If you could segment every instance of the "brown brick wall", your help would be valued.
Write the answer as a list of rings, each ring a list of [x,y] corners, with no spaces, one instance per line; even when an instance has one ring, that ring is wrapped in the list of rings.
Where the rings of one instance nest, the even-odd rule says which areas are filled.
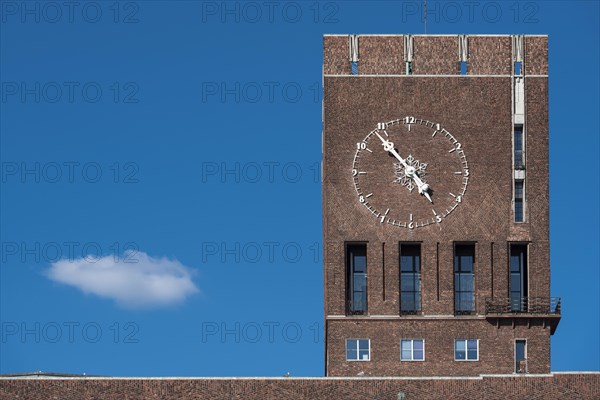
[[[525,75],[548,75],[548,36],[525,36],[525,40],[524,44],[525,50],[524,59]]]
[[[511,74],[512,70],[512,44],[510,36],[499,37],[495,36],[470,36],[468,39],[468,74],[480,75]]]
[[[350,74],[351,70],[350,69],[348,41],[349,41],[348,36],[324,36],[324,61],[323,74]]]
[[[413,74],[458,74],[459,70],[458,36],[440,36],[436,37],[424,36],[415,36],[413,42],[414,55],[413,62]]]
[[[403,36],[361,36],[359,39],[359,74],[404,74],[405,72]]]
[[[391,76],[366,77],[324,77],[323,222],[325,250],[325,315],[345,315],[346,282],[345,243],[355,241],[367,243],[368,273],[368,316],[399,316],[399,242],[417,242],[421,244],[422,317],[454,314],[454,287],[453,256],[455,242],[467,242],[475,244],[475,271],[476,315],[485,316],[485,299],[489,297],[507,297],[509,293],[509,243],[529,243],[529,297],[550,297],[548,195],[548,101],[547,78],[526,78],[526,223],[513,223],[512,117],[511,36],[477,37],[469,37],[469,75],[452,77]],[[351,172],[356,146],[378,123],[410,115],[439,123],[460,140],[469,164],[470,173],[468,189],[460,206],[441,223],[412,230],[379,223],[358,200]],[[414,74],[458,74],[458,40],[456,36],[414,36]],[[362,36],[361,40],[359,71],[367,64],[369,74],[391,74],[394,70],[388,54],[394,46],[403,46],[401,35],[394,43],[389,37]],[[535,57],[545,57],[546,37],[525,38],[526,65],[541,74],[548,60],[536,61]],[[344,375],[345,361],[343,349],[332,350],[332,334],[349,335],[341,329],[330,331],[328,340],[329,374]],[[528,352],[539,372],[549,372],[549,335],[532,333],[533,337],[545,337],[535,351]],[[492,372],[495,365],[502,371],[514,361],[514,355],[488,354],[488,361],[474,365],[468,373]],[[401,366],[378,366],[374,358],[371,369],[378,375],[404,374]],[[462,318],[461,322],[484,334],[489,323],[476,318]],[[447,333],[451,322],[447,320],[427,321],[428,329]],[[412,210],[430,213],[430,203],[425,201],[411,204]],[[502,326],[498,332],[504,339],[503,346],[508,346],[506,338],[514,333],[513,327]],[[418,135],[412,138],[416,147],[426,148],[428,137]],[[401,330],[403,326],[399,321],[392,321],[386,330]],[[482,77],[475,74],[506,74],[507,77]],[[427,159],[431,164],[429,168],[444,168]],[[435,367],[421,372],[433,375]],[[397,61],[402,61],[401,52],[397,52]],[[447,368],[446,359],[438,367]],[[397,189],[388,185],[384,191]],[[434,188],[441,182],[430,182]]]
[[[550,327],[544,328],[541,320],[517,322],[514,327],[506,321],[500,327],[483,319],[476,320],[464,317],[439,320],[403,317],[392,320],[376,320],[355,317],[344,319],[328,319],[328,357],[329,361],[328,376],[354,376],[363,371],[366,376],[469,376],[494,373],[507,374],[515,373],[514,360],[514,340],[526,338],[528,350],[528,373],[547,373],[550,369]],[[345,342],[346,338],[359,339],[371,339],[371,361],[345,361]],[[400,361],[400,339],[425,339],[425,361]],[[479,339],[479,361],[454,361],[454,339]]]
[[[486,399],[491,400],[556,399],[583,400],[597,400],[600,394],[600,374],[557,374],[546,376],[485,377],[474,379],[364,379],[357,378],[339,379],[305,379],[299,378],[277,379],[262,378],[240,379],[152,379],[95,379],[91,378],[69,379],[0,379],[0,400],[26,399],[31,400],[59,399],[64,400],[136,400],[140,399],[183,400],[202,399],[225,400],[237,399],[252,400],[268,400],[272,399],[301,400],[357,399],[398,400],[398,392],[403,392],[408,400],[445,400],[450,398],[460,400]]]

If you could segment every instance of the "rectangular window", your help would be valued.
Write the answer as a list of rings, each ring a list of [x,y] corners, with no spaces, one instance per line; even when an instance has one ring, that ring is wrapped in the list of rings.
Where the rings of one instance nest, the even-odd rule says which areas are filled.
[[[351,74],[354,75],[358,75],[358,62],[351,62]]]
[[[526,340],[515,340],[515,373],[527,373],[527,351]]]
[[[524,180],[515,180],[514,185],[514,196],[515,194],[514,203],[514,212],[515,222],[524,222]]]
[[[424,361],[424,339],[402,339],[401,342],[401,361]]]
[[[524,149],[523,130],[523,125],[516,125],[514,128],[513,147],[514,145],[514,165],[515,169],[524,169],[525,167]]]
[[[475,310],[475,245],[469,244],[458,244],[454,246],[454,309],[456,314],[472,314]]]
[[[347,275],[347,314],[366,314],[367,310],[367,260],[366,256],[367,248],[367,244],[348,244],[346,249]]]
[[[478,361],[479,345],[479,340],[475,339],[456,339],[455,342],[455,361]]]
[[[421,311],[421,275],[420,248],[420,244],[400,244],[400,274],[401,300],[400,304],[401,308],[401,313],[406,314],[415,314]]]
[[[527,245],[523,244],[512,244],[510,247],[510,292],[511,310],[514,312],[526,312],[528,308],[527,299],[528,288],[527,275]]]
[[[346,361],[370,361],[370,339],[346,339]]]
[[[411,61],[407,61],[406,64],[406,75],[412,75],[413,73],[413,65]]]

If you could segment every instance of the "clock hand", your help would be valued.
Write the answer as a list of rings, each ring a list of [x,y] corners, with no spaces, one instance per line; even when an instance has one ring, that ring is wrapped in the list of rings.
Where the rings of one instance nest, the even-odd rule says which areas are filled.
[[[409,166],[401,156],[397,152],[394,147],[393,142],[387,140],[380,136],[378,132],[374,132],[379,138],[382,142],[384,149],[397,158],[404,167],[408,177],[414,180],[417,185],[418,192],[423,195],[432,203],[433,203],[431,198],[428,192],[429,188],[429,185],[423,182],[417,175],[414,167]]]

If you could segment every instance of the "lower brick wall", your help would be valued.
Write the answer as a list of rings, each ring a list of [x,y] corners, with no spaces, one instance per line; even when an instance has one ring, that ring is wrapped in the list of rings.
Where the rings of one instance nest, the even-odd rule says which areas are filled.
[[[512,374],[515,370],[514,339],[526,339],[528,348],[528,372],[532,374],[550,373],[550,326],[544,327],[540,321],[517,321],[513,327],[505,321],[499,327],[484,319],[454,317],[439,320],[419,317],[411,317],[392,320],[354,319],[349,318],[327,321],[328,340],[328,356],[327,377],[355,376],[361,372],[366,376],[378,377],[387,376],[393,377],[456,376],[478,376],[482,374]],[[358,361],[346,361],[345,339],[369,338],[371,342],[371,360],[366,362]],[[479,339],[479,361],[454,361],[454,339]],[[425,347],[425,361],[400,361],[400,339],[423,339]]]
[[[94,399],[113,400],[152,399],[168,400],[221,399],[267,400],[272,399],[298,400],[315,399],[360,399],[397,400],[401,391],[407,400],[420,399],[493,399],[504,400],[543,399],[596,400],[600,398],[600,373],[559,373],[550,375],[500,376],[490,376],[474,378],[393,378],[389,379],[377,378],[222,378],[89,378],[0,377],[0,399],[13,400],[19,399],[36,400],[60,399],[65,400],[90,400]]]

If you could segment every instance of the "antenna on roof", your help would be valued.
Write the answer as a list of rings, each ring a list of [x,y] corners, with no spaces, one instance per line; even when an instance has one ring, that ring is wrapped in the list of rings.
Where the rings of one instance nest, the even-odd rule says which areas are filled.
[[[426,35],[427,31],[427,17],[426,4],[426,0],[424,0],[423,5],[424,23],[424,32]]]

